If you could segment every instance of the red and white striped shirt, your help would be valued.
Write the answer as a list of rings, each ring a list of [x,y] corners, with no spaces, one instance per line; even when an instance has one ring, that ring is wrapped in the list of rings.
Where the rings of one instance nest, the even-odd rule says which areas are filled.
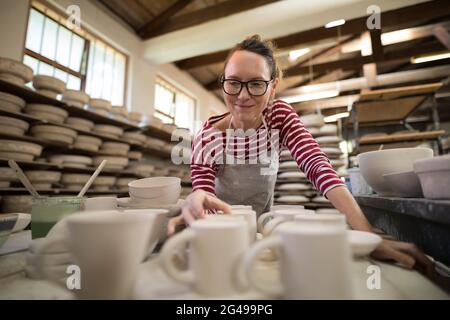
[[[308,180],[324,195],[335,187],[345,185],[333,169],[327,156],[320,150],[320,146],[305,127],[296,111],[287,103],[281,100],[276,100],[262,112],[263,116],[270,132],[278,132],[278,138],[282,146],[287,148],[297,163],[300,170],[304,172]],[[209,118],[195,136],[192,144],[191,175],[193,191],[200,189],[215,194],[215,179],[218,168],[218,163],[223,163],[226,138],[226,134],[211,126],[228,115],[227,113],[222,115]],[[238,137],[234,136],[229,142],[228,149],[234,151],[234,155],[244,155],[247,161],[250,155],[259,154],[271,149],[271,145],[267,136],[267,130],[261,125],[253,135]]]

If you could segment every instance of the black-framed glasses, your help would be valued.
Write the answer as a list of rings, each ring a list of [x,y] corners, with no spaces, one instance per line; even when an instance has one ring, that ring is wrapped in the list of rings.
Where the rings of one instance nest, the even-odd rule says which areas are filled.
[[[235,96],[239,95],[245,85],[248,93],[253,96],[260,96],[264,95],[267,91],[269,84],[273,79],[267,81],[265,80],[252,80],[244,82],[234,79],[221,79],[221,85],[223,90],[226,94]]]

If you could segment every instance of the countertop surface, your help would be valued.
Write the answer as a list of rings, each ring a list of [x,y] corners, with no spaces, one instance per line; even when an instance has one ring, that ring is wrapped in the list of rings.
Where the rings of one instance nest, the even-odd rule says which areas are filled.
[[[416,271],[407,270],[396,265],[381,262],[366,258],[354,260],[351,265],[353,278],[354,299],[450,299],[449,295]],[[34,280],[26,277],[24,269],[26,265],[26,250],[0,256],[0,299],[74,299],[72,292],[58,285],[46,280]],[[217,297],[207,297],[194,293],[189,286],[177,283],[168,277],[159,265],[159,256],[156,254],[142,264],[137,279],[132,299],[206,299],[210,298],[219,299],[273,299],[257,292],[249,290],[235,296]],[[257,277],[269,282],[278,279],[278,262],[266,262],[260,261],[255,264],[255,270]],[[373,269],[378,269],[380,273],[380,289],[369,289],[367,285],[369,279],[373,274]],[[27,237],[22,233],[22,241]]]

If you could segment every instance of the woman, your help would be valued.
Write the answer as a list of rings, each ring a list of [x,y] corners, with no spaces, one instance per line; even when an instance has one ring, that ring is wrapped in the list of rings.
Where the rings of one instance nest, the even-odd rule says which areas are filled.
[[[228,113],[208,119],[194,138],[191,171],[193,191],[186,199],[180,216],[172,219],[169,225],[169,233],[173,233],[176,225],[182,223],[190,224],[196,219],[204,217],[206,210],[222,210],[228,213],[231,209],[228,204],[251,204],[258,214],[269,210],[272,203],[278,165],[278,143],[289,149],[300,169],[320,192],[329,199],[336,209],[345,214],[348,222],[354,229],[372,232],[372,228],[354,199],[332,167],[328,159],[312,136],[304,126],[301,119],[290,105],[280,100],[273,99],[281,74],[274,57],[271,43],[261,41],[260,36],[252,36],[235,46],[230,52],[224,64],[224,71],[220,81]],[[378,258],[395,260],[410,268],[414,267],[428,274],[432,273],[432,264],[413,244],[384,240],[373,255]],[[227,129],[242,129],[240,134],[232,133]],[[269,157],[262,157],[268,153]]]

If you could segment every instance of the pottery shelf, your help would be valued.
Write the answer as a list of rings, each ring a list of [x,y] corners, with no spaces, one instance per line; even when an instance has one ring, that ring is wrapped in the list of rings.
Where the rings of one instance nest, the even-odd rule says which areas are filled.
[[[409,198],[383,197],[375,195],[369,195],[365,196],[356,196],[355,199],[372,225],[399,240],[414,243],[423,250],[427,254],[444,263],[450,266],[450,200],[432,200],[421,198]]]
[[[386,143],[415,141],[430,140],[434,140],[440,137],[445,134],[445,130],[434,130],[436,131],[416,132],[407,133],[391,135],[380,137],[371,137],[363,138],[359,139],[360,145],[373,144],[381,144]]]

